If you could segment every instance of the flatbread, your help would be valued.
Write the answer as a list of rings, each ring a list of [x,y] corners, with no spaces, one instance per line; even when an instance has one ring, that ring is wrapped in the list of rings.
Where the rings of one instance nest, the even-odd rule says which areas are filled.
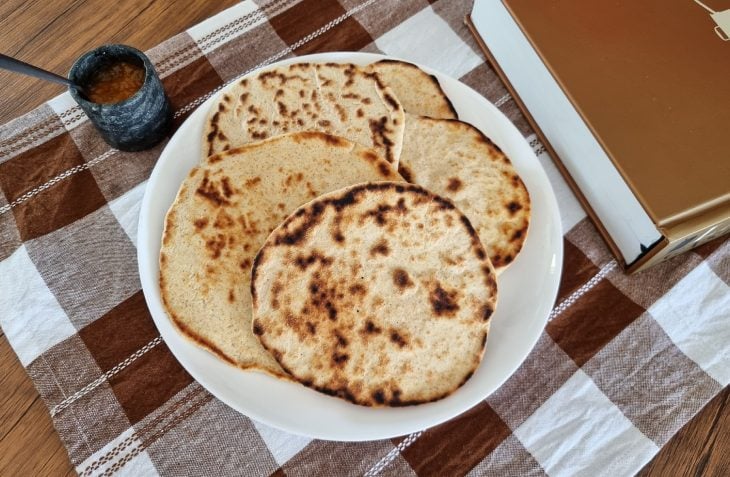
[[[365,406],[404,406],[438,400],[452,393],[471,377],[482,359],[491,316],[496,305],[496,283],[494,271],[469,220],[450,202],[415,185],[386,182],[363,184],[324,195],[299,209],[272,233],[256,257],[252,271],[253,331],[291,377],[314,389]]]
[[[382,60],[368,66],[368,71],[376,73],[383,84],[387,87],[391,88],[402,105],[406,113],[444,119],[457,119],[458,116],[451,102],[442,89],[436,78],[410,63],[394,60]]]
[[[233,87],[222,94],[218,102],[213,105],[206,123],[203,144],[203,157],[232,148],[288,132],[315,130],[342,137],[374,149],[391,163],[397,165],[402,143],[404,124],[403,109],[393,93],[378,82],[375,76],[354,65],[330,63],[324,64],[299,63],[267,70],[253,77],[240,80]]]
[[[399,171],[406,180],[424,187],[453,201],[469,219],[478,233],[494,266],[498,273],[512,263],[520,251],[527,236],[531,207],[528,191],[506,155],[489,139],[472,125],[456,120],[441,120],[407,115],[404,145]]]
[[[227,362],[243,368],[256,368],[277,375],[284,375],[282,370],[251,333],[250,271],[255,255],[271,231],[297,207],[325,192],[364,181],[402,180],[390,165],[373,151],[343,139],[315,132],[303,132],[284,135],[212,156],[188,175],[167,215],[160,257],[160,286],[163,301],[169,316],[182,333]]]

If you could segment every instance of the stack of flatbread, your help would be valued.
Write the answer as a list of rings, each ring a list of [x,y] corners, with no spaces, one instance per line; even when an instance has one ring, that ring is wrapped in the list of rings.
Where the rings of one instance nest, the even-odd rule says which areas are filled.
[[[386,60],[369,65],[300,63],[272,68],[242,79],[224,91],[210,110],[205,129],[201,163],[189,173],[167,215],[160,257],[160,288],[168,316],[183,334],[230,364],[302,383],[318,391],[367,406],[401,406],[428,402],[449,396],[472,376],[482,360],[491,318],[497,304],[497,274],[515,260],[527,236],[530,214],[529,194],[509,160],[480,130],[462,121],[436,79],[410,63]]]

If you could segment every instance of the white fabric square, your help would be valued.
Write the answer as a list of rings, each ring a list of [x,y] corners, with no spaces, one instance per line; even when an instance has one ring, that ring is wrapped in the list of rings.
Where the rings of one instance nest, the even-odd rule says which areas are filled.
[[[549,179],[557,200],[561,217],[562,229],[564,234],[570,230],[587,215],[585,211],[568,185],[563,176],[557,168],[552,158],[545,150],[535,134],[525,139],[531,143],[535,141],[536,145],[534,148],[536,152],[542,150],[543,152],[536,154]]]
[[[730,287],[714,273],[706,263],[701,263],[649,308],[649,312],[681,351],[694,361],[706,372],[723,386],[730,384]]]
[[[265,22],[267,18],[263,11],[259,9],[255,3],[249,0],[241,2],[194,26],[186,31],[193,39],[204,54],[209,52],[220,46],[224,42],[212,40],[210,35],[220,29],[225,28],[225,33],[221,32],[215,37],[225,36],[225,42],[228,42],[247,31]],[[231,23],[235,21],[235,25]]]
[[[456,78],[461,77],[483,62],[480,56],[472,50],[432,8],[428,7],[413,16],[396,27],[375,40],[376,46],[386,54],[402,58],[431,67]]]
[[[48,101],[48,104],[59,117],[67,130],[69,131],[80,124],[88,118],[86,116],[72,97],[68,91],[67,91]],[[73,108],[75,108],[74,112],[68,112]]]
[[[129,428],[77,466],[76,471],[80,475],[86,472],[92,475],[103,475],[106,471],[110,474],[145,477],[155,477],[160,475],[146,451],[139,451],[142,444],[136,435],[134,428]],[[137,454],[126,462],[131,454]],[[116,454],[111,460],[107,457]]]
[[[147,452],[143,451],[124,464],[120,471],[120,475],[127,475],[131,477],[157,477],[160,475],[157,471]]]
[[[288,433],[271,427],[251,419],[251,421],[279,466],[283,465],[312,441],[310,438]]]
[[[75,333],[74,327],[35,267],[23,245],[4,261],[0,262],[0,325],[23,365],[26,366],[46,350]]]
[[[147,181],[144,181],[125,193],[121,196],[109,203],[110,209],[134,245],[137,246],[137,233],[141,203],[146,189]]]
[[[571,378],[521,425],[513,432],[525,447],[541,465],[548,475],[597,476],[633,475],[659,450],[654,443],[638,430],[600,390],[585,372],[579,369]]]

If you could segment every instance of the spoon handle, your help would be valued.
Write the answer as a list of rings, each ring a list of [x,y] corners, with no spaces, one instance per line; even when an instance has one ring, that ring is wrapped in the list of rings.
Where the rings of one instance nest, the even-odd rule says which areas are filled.
[[[38,78],[66,85],[66,86],[75,87],[75,86],[71,81],[64,77],[48,71],[39,68],[6,55],[0,54],[0,68]]]

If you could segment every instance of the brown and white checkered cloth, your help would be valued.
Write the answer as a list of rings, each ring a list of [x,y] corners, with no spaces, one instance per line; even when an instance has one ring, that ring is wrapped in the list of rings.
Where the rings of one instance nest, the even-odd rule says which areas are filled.
[[[277,0],[244,2],[149,51],[174,106],[178,124],[207,97],[229,81],[251,69],[292,55],[337,50],[381,52],[419,62],[461,79],[497,105],[517,125],[534,147],[558,194],[565,234],[565,264],[557,305],[535,350],[501,389],[467,413],[433,429],[395,439],[361,443],[324,442],[291,435],[250,420],[215,399],[185,372],[159,337],[140,290],[135,248],[138,213],[147,179],[163,146],[137,154],[110,150],[66,93],[0,129],[0,324],[40,393],[80,475],[339,475],[629,475],[640,469],[681,426],[730,382],[730,241],[721,239],[634,277],[623,275],[490,66],[485,63],[463,22],[472,2],[447,0]]]

